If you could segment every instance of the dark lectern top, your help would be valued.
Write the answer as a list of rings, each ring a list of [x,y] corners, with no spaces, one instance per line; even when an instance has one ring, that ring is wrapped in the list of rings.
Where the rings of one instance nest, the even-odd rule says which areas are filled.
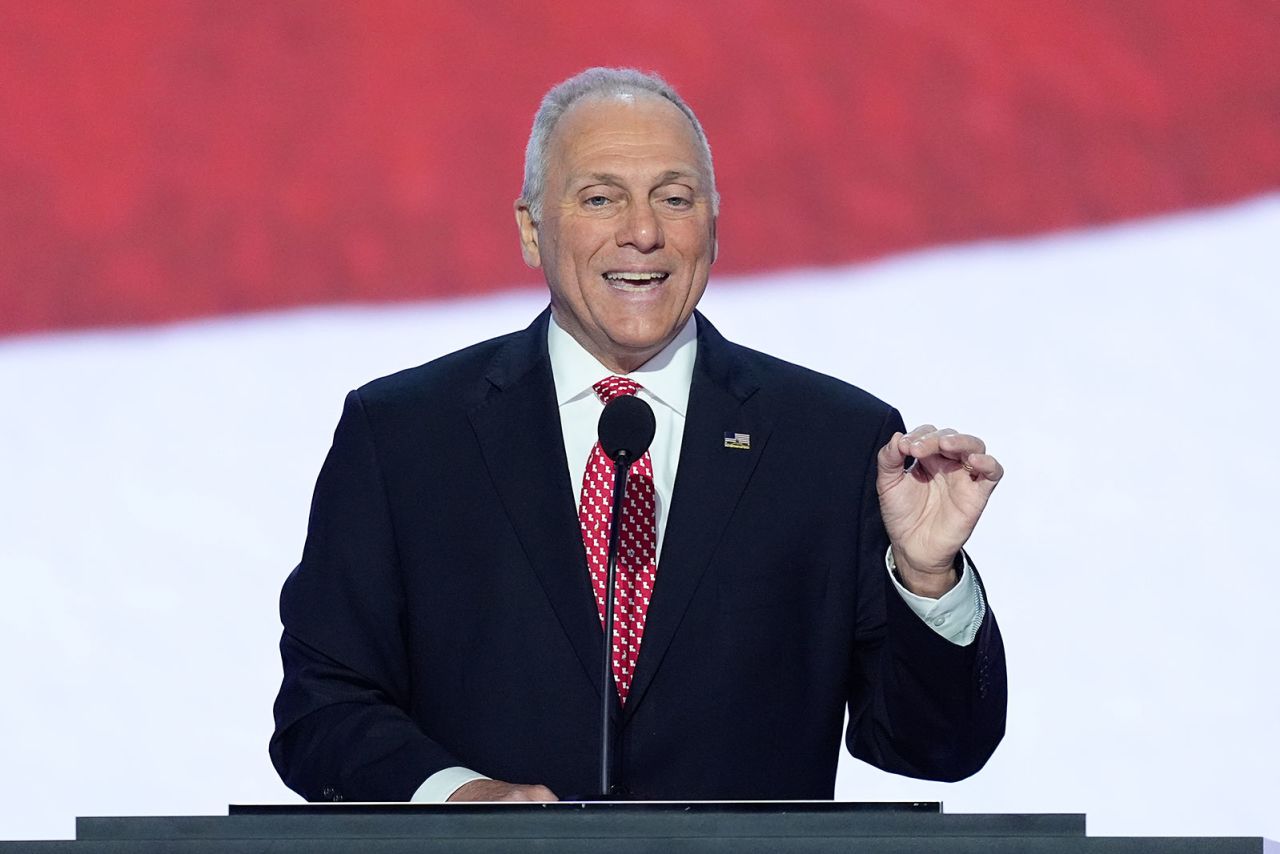
[[[19,844],[23,851],[77,854],[149,854],[153,852],[216,854],[301,854],[443,852],[466,854],[473,852],[657,854],[767,852],[781,854],[845,851],[872,854],[1167,854],[1280,854],[1277,845],[1258,838],[1088,838],[1083,815],[1002,815],[944,814],[938,803],[741,802],[610,802],[538,804],[333,804],[230,807],[228,816],[78,818],[76,842],[0,843],[0,854]]]

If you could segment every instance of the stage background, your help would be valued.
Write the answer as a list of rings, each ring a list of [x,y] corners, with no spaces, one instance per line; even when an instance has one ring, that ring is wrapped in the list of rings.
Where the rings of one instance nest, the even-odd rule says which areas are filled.
[[[1088,811],[1091,834],[1279,835],[1280,697],[1275,606],[1275,377],[1280,264],[1280,5],[1266,0],[1013,4],[994,2],[647,3],[643,9],[564,3],[0,2],[0,641],[7,679],[0,717],[0,838],[70,837],[74,815],[222,812],[228,802],[291,800],[265,756],[278,673],[276,593],[300,553],[310,492],[347,388],[524,324],[546,303],[537,274],[521,266],[511,210],[532,110],[546,87],[590,64],[629,64],[663,72],[698,109],[712,141],[723,200],[719,259],[704,309],[728,337],[854,382],[899,405],[908,421],[945,423],[983,436],[1010,470],[972,544],[1010,646],[1010,734],[985,771],[954,786],[907,780],[844,761],[837,796],[855,800],[944,799],[949,811]]]

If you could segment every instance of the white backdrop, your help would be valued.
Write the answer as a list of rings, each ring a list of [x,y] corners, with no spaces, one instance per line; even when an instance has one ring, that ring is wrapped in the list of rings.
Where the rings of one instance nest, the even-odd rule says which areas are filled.
[[[713,282],[702,307],[728,338],[855,382],[898,406],[909,423],[932,421],[982,435],[1009,471],[971,545],[1007,640],[1011,691],[1008,736],[987,768],[971,780],[946,786],[893,777],[844,757],[836,795],[857,800],[943,800],[949,812],[1088,812],[1091,835],[1280,835],[1280,632],[1274,587],[1280,457],[1274,442],[1280,310],[1280,195],[1219,210],[1076,234],[924,252],[871,265]],[[494,298],[391,308],[311,310],[133,331],[52,335],[0,340],[0,650],[4,651],[5,692],[0,707],[0,839],[71,837],[74,815],[224,813],[227,803],[291,801],[265,753],[278,674],[276,595],[301,550],[311,489],[347,390],[369,379],[527,324],[546,301],[539,289]]]

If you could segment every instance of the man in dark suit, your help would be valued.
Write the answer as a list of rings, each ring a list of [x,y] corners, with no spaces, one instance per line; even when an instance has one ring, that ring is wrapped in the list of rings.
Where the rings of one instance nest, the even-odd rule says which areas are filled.
[[[272,758],[286,783],[310,800],[539,800],[591,792],[597,773],[603,597],[594,563],[601,521],[591,498],[599,451],[591,445],[603,398],[620,391],[645,397],[655,409],[658,433],[628,494],[622,531],[634,547],[615,609],[623,623],[614,646],[615,781],[637,798],[831,798],[845,708],[850,714],[846,740],[852,753],[889,771],[946,781],[970,775],[984,764],[1003,734],[1006,690],[1001,639],[976,574],[960,552],[1003,470],[977,438],[926,425],[906,434],[895,410],[854,387],[726,342],[695,309],[714,259],[717,199],[709,147],[693,112],[659,79],[629,71],[591,69],[551,90],[535,118],[517,217],[525,260],[547,277],[552,305],[529,328],[371,383],[350,395],[316,488],[304,556],[282,591],[284,681],[277,702]]]

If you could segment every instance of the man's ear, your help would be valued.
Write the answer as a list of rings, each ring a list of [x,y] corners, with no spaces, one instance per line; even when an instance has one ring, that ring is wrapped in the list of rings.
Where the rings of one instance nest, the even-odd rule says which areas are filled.
[[[714,264],[717,258],[719,253],[717,230],[718,219],[713,218],[711,228],[713,246],[711,256],[711,263]]]
[[[516,199],[514,206],[515,214],[520,236],[521,251],[525,262],[531,268],[539,268],[541,264],[537,224],[527,203],[522,199]]]

